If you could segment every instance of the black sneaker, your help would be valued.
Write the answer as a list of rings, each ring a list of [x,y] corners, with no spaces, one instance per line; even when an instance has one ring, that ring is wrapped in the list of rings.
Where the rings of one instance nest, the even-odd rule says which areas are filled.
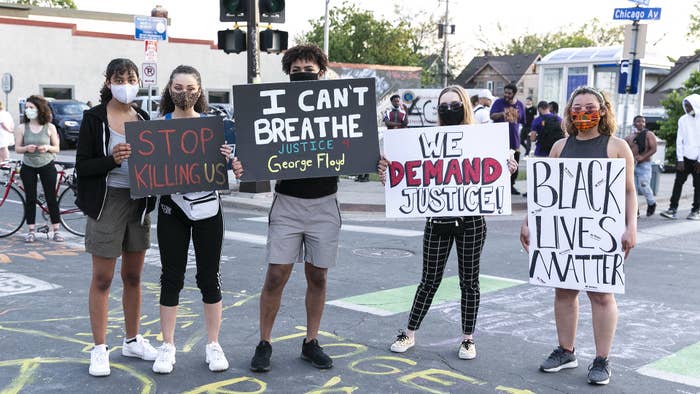
[[[558,346],[550,355],[540,366],[540,370],[544,372],[557,372],[563,369],[574,368],[578,366],[577,360],[573,352],[565,351],[562,347]]]
[[[647,208],[646,215],[647,217],[652,216],[654,215],[656,208],[657,205],[655,204],[651,205],[648,205]]]
[[[303,343],[301,357],[303,360],[308,361],[315,367],[321,369],[328,369],[333,366],[333,362],[331,358],[323,352],[322,347],[318,343],[317,339],[307,342],[304,338]]]
[[[251,361],[250,369],[254,372],[266,372],[270,370],[270,360],[272,351],[271,344],[268,342],[263,340],[256,346],[255,353]]]
[[[515,187],[511,187],[511,195],[521,195],[521,194]]]
[[[589,366],[588,379],[587,377],[588,383],[592,384],[605,385],[609,383],[611,374],[611,370],[609,364],[608,359],[604,357],[599,356],[594,359],[593,363]]]

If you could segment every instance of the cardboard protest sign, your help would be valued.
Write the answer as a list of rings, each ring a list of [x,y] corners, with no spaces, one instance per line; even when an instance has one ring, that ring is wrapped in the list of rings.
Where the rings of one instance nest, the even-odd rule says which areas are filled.
[[[242,181],[256,181],[318,177],[375,172],[379,157],[375,89],[374,78],[241,85],[233,86],[234,104],[236,109],[237,155],[245,169]]]
[[[543,158],[527,160],[528,223],[530,234],[529,259],[529,275],[531,284],[570,289],[614,293],[624,293],[625,280],[621,240],[625,227],[625,188],[626,176],[624,159],[558,159]]]
[[[129,122],[125,124],[126,140],[131,146],[131,155],[128,161],[131,193],[133,198],[155,195],[228,189],[228,177],[225,158],[220,152],[220,147],[224,142],[224,132],[223,117],[201,117],[140,122]]]
[[[508,149],[508,129],[505,123],[467,125],[387,130],[384,134],[384,154],[391,161],[386,184],[386,217],[434,217],[488,215],[506,215],[511,213],[510,176],[507,165]]]

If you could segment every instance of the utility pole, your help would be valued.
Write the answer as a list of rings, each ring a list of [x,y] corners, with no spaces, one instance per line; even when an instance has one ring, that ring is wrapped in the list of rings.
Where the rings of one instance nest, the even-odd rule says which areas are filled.
[[[449,0],[445,0],[445,19],[443,25],[443,49],[442,53],[443,63],[442,69],[443,79],[443,87],[447,87],[448,83],[448,45],[449,11]]]
[[[631,76],[627,78],[631,79],[632,72],[637,53],[637,43],[639,31],[639,20],[633,20],[632,29],[632,35],[631,52],[630,50],[631,57],[629,76]],[[623,112],[623,123],[622,121],[623,132],[627,133],[626,132],[628,117],[629,108],[630,90],[628,85],[625,95],[625,102]],[[624,57],[627,54],[623,54]]]
[[[329,56],[329,4],[330,0],[325,0],[325,6],[324,29],[324,37],[323,50],[327,57]]]
[[[261,83],[260,66],[260,54],[258,33],[259,15],[259,11],[258,0],[247,0],[247,18],[247,83]],[[254,193],[271,192],[270,181],[262,181],[260,182],[241,182],[239,186],[239,192],[245,192]]]

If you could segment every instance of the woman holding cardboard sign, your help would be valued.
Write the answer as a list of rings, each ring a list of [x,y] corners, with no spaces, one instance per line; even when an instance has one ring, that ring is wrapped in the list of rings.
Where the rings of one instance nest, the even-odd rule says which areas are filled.
[[[476,353],[473,336],[480,301],[479,274],[480,257],[486,236],[486,223],[483,216],[466,216],[462,217],[427,218],[423,238],[423,268],[421,281],[417,289],[411,309],[407,329],[401,332],[391,346],[391,352],[404,353],[415,345],[415,332],[420,326],[431,305],[442,279],[452,245],[456,245],[461,294],[462,338],[458,353],[459,359],[475,359]],[[449,86],[441,92],[438,101],[439,126],[447,126],[474,123],[471,103],[464,89],[458,86]],[[389,161],[385,158],[381,159],[378,170],[384,184]],[[508,169],[512,175],[517,168],[517,163],[511,157],[508,161]]]
[[[569,136],[554,143],[549,157],[559,158],[624,158],[626,163],[625,196],[626,200],[625,219],[625,230],[622,235],[621,244],[626,257],[636,242],[637,216],[637,200],[634,182],[634,161],[632,153],[628,145],[624,140],[614,136],[616,125],[612,104],[604,93],[593,87],[584,86],[576,89],[572,94],[567,104],[562,125]],[[597,356],[589,367],[588,382],[592,384],[609,384],[611,373],[608,358],[616,328],[618,314],[614,294],[587,291],[592,310],[592,322]],[[578,317],[578,290],[555,288],[554,311],[559,345],[541,365],[540,370],[544,372],[557,372],[563,369],[578,367],[578,363],[574,353],[574,346]],[[526,217],[521,228],[520,241],[527,252],[530,244],[530,234]]]
[[[209,191],[160,196],[157,231],[159,244],[168,246],[160,248],[162,270],[161,274],[160,315],[163,344],[158,349],[158,354],[152,368],[155,373],[170,373],[175,363],[174,333],[180,292],[183,288],[190,240],[193,242],[197,269],[196,282],[202,294],[208,342],[205,348],[205,361],[211,371],[223,371],[229,368],[229,364],[218,341],[222,315],[222,299],[219,269],[224,230],[223,220],[218,193]],[[202,89],[200,73],[193,67],[181,65],[173,70],[168,83],[162,92],[160,109],[165,119],[204,117],[208,106]],[[231,148],[223,144],[220,151],[228,160],[231,154]]]
[[[122,299],[126,332],[123,342],[122,355],[154,361],[157,351],[139,333],[141,295],[141,276],[146,251],[150,245],[150,218],[148,214],[155,207],[155,198],[131,199],[128,172],[128,159],[131,154],[130,145],[125,142],[125,122],[149,120],[148,114],[131,105],[139,90],[139,80],[138,67],[129,59],[119,58],[111,61],[107,67],[104,84],[100,92],[100,104],[84,112],[76,153],[77,195],[76,204],[88,217],[85,235],[85,250],[92,255],[92,278],[89,293],[90,320],[95,346],[91,353],[89,373],[94,376],[105,376],[110,374],[109,353],[106,343],[109,292],[115,269],[117,258],[121,256],[121,274],[123,285]]]

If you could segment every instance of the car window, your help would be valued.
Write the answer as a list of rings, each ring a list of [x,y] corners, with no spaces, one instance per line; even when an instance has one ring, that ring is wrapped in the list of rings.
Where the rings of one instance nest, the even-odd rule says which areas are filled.
[[[56,114],[63,115],[79,115],[83,113],[83,111],[90,108],[85,104],[79,103],[72,103],[70,104],[61,104],[54,106],[54,110]]]

